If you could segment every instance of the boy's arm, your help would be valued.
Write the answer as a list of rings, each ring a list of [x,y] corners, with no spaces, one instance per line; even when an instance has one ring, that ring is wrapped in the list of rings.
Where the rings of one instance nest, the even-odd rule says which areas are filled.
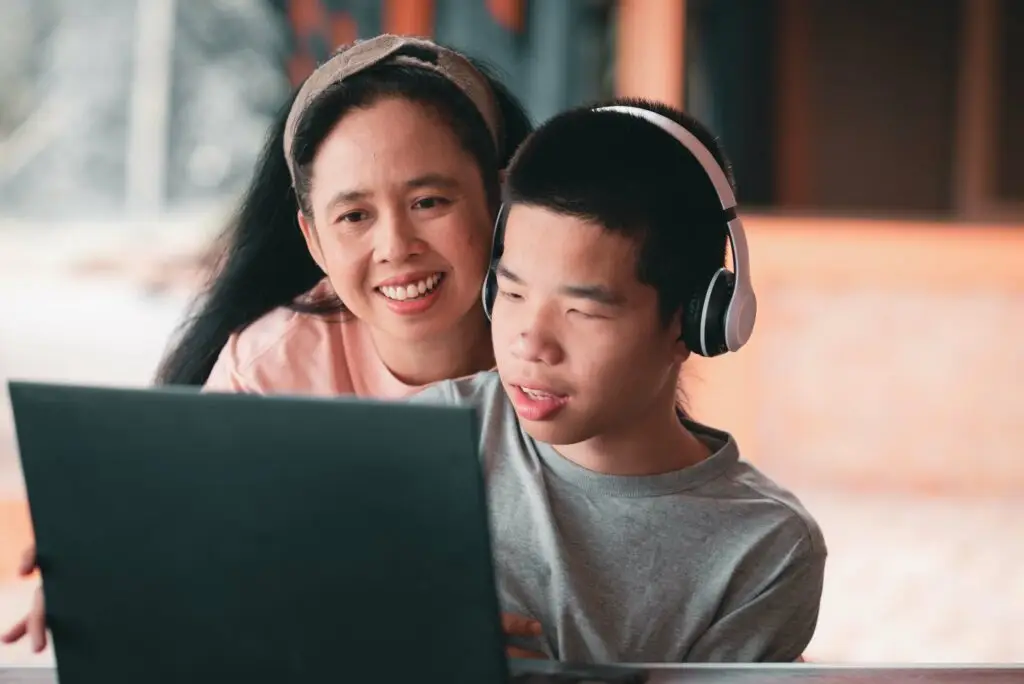
[[[724,612],[692,646],[686,658],[687,662],[792,662],[800,660],[814,633],[818,618],[822,589],[826,554],[824,548],[814,548],[809,538],[803,537],[775,568],[762,588],[737,606],[724,606]]]
[[[473,406],[480,410],[486,424],[489,413],[487,409],[503,398],[503,391],[496,375],[492,373],[480,373],[469,378],[453,381],[442,381],[429,386],[410,396],[407,400],[413,403],[454,406]],[[501,617],[502,628],[507,638],[507,654],[509,658],[546,659],[545,655],[525,649],[515,645],[521,639],[535,640],[542,635],[541,625],[533,619],[523,616],[504,612]],[[481,452],[486,451],[487,434],[481,431]]]

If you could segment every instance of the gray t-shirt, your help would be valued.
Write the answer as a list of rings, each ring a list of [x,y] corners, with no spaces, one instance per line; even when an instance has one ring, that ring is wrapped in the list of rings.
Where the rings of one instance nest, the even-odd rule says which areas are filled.
[[[695,466],[656,476],[608,476],[584,469],[524,433],[495,372],[430,386],[412,401],[477,407],[481,420],[481,448],[489,501],[498,586],[503,610],[539,620],[545,632],[537,642],[521,644],[558,659],[581,662],[723,662],[792,661],[802,654],[816,628],[827,552],[820,529],[796,498],[740,459],[736,443],[728,434],[692,423],[685,425],[711,448],[713,455]]]

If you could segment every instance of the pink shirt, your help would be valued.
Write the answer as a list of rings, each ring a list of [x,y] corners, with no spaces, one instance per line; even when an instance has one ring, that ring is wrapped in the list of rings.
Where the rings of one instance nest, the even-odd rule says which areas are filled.
[[[204,387],[208,391],[330,396],[351,394],[386,399],[405,398],[422,388],[406,384],[393,375],[380,358],[365,325],[357,319],[301,313],[282,307],[268,313],[241,331],[232,335],[219,356]],[[330,288],[325,279],[310,292],[314,295]]]

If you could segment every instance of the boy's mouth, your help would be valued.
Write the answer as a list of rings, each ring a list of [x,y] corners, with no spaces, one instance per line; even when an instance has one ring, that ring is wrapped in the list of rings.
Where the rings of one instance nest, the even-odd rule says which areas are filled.
[[[530,397],[537,400],[547,400],[560,398],[560,396],[552,393],[537,389],[530,388],[525,386],[518,386],[522,391]]]
[[[542,421],[551,419],[567,405],[569,397],[543,388],[512,384],[509,393],[517,414],[523,419],[533,421]]]

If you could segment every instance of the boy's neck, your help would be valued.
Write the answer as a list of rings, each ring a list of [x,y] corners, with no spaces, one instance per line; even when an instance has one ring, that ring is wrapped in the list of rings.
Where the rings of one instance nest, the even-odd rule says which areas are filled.
[[[711,455],[710,449],[682,424],[673,403],[668,409],[648,412],[645,420],[624,422],[621,428],[576,444],[554,446],[555,450],[565,458],[590,471],[608,475],[623,476],[646,476],[662,474],[683,469],[701,462]]]
[[[477,317],[475,310],[469,314],[453,329],[434,338],[419,340],[415,343],[381,336],[374,336],[374,344],[381,359],[390,371],[406,385],[420,386],[435,382],[462,377],[494,368],[494,358],[489,326],[482,311]]]

